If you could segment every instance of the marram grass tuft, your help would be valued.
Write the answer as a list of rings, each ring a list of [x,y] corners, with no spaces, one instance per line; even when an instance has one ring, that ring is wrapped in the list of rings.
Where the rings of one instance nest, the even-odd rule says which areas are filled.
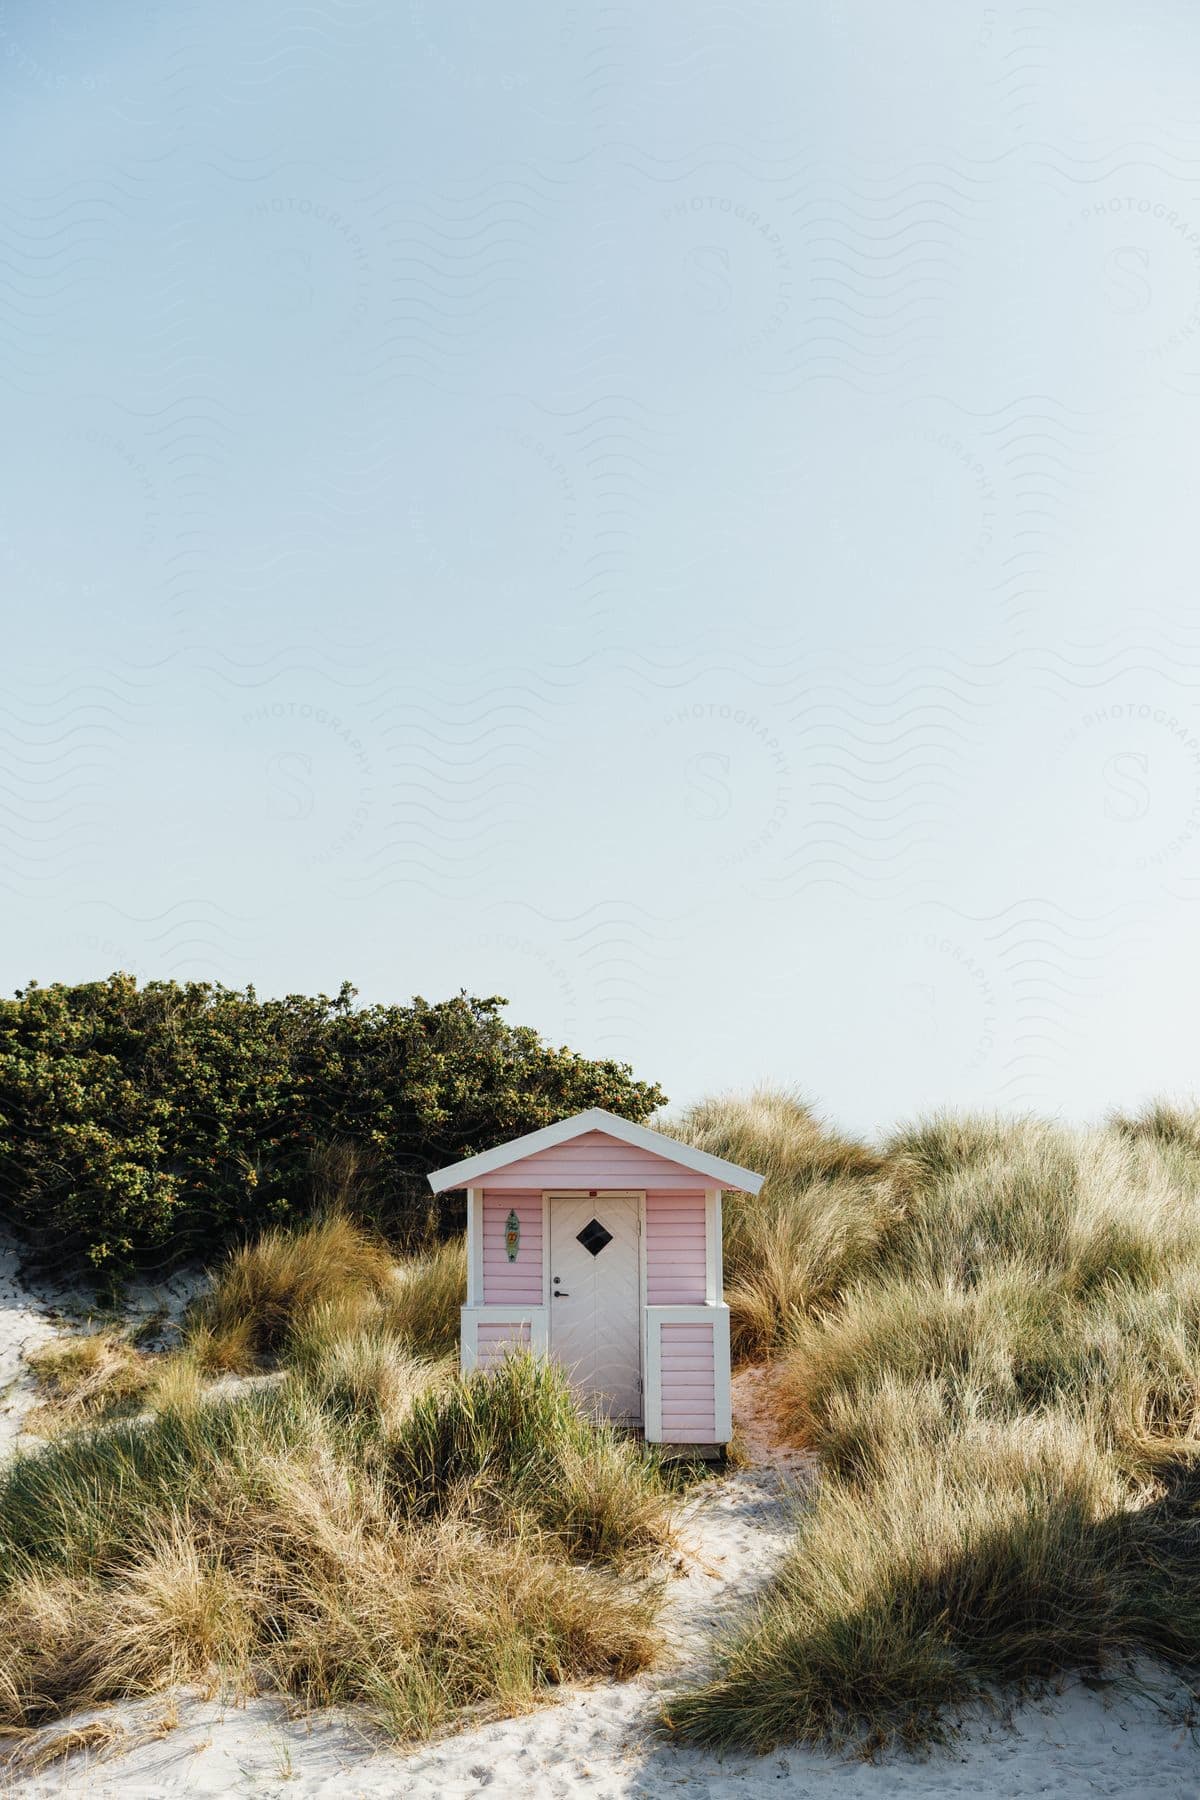
[[[714,1671],[667,1705],[669,1727],[698,1743],[763,1751],[794,1741],[876,1750],[946,1741],[965,1707],[1077,1672],[1117,1678],[1148,1657],[1193,1685],[1200,1676],[1200,1140],[1194,1112],[1159,1105],[1087,1132],[1035,1120],[939,1115],[893,1133],[875,1165],[847,1166],[813,1151],[814,1121],[785,1095],[772,1107],[754,1095],[738,1123],[735,1102],[722,1102],[722,1144],[767,1153],[766,1206],[732,1208],[729,1298],[746,1346],[776,1353],[782,1428],[820,1454],[822,1474],[787,1563],[726,1642]],[[794,1155],[771,1135],[790,1113],[797,1120]]]

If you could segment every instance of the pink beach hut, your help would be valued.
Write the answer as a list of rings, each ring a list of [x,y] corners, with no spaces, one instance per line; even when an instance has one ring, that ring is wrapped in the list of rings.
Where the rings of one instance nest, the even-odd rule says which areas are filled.
[[[729,1312],[723,1301],[721,1207],[723,1189],[758,1194],[764,1177],[600,1109],[592,1109],[436,1171],[428,1177],[434,1193],[467,1190],[468,1287],[460,1331],[463,1372],[493,1364],[513,1345],[551,1356],[565,1368],[576,1390],[596,1412],[642,1430],[648,1442],[706,1447],[726,1444],[731,1434]]]

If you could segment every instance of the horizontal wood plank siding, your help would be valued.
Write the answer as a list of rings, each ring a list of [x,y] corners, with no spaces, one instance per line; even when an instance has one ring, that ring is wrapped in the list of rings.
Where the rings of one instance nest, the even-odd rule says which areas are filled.
[[[530,1327],[528,1321],[493,1322],[479,1322],[477,1329],[477,1366],[484,1369],[492,1367],[503,1360],[505,1354],[515,1349],[527,1349],[530,1345]]]
[[[500,1192],[552,1189],[696,1191],[697,1171],[672,1163],[668,1158],[625,1144],[598,1130],[555,1147],[532,1154],[486,1176],[486,1190]]]
[[[667,1443],[710,1443],[716,1441],[716,1407],[713,1326],[702,1324],[664,1323],[660,1327],[661,1337],[662,1436]]]
[[[704,1191],[689,1193],[647,1191],[646,1200],[646,1303],[651,1305],[704,1304],[706,1297],[706,1212]]]
[[[541,1305],[543,1298],[543,1205],[541,1193],[496,1193],[489,1187],[483,1193],[483,1300],[485,1305],[512,1304]],[[522,1222],[517,1260],[510,1264],[505,1247],[505,1223],[511,1209]]]

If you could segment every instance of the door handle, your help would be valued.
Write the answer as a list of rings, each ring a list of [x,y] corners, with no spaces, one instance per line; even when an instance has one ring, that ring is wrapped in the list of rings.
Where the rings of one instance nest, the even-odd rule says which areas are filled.
[[[551,1298],[570,1297],[569,1291],[555,1289]]]

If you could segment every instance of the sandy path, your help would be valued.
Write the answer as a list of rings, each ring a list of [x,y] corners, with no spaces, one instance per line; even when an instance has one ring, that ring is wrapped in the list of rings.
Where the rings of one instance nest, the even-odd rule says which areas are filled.
[[[771,1440],[769,1412],[757,1374],[741,1380],[735,1408],[751,1466],[706,1483],[689,1502],[682,1517],[685,1573],[671,1587],[664,1620],[671,1650],[658,1671],[627,1684],[572,1691],[557,1704],[523,1717],[482,1726],[403,1755],[375,1745],[350,1717],[330,1712],[310,1722],[290,1721],[280,1703],[261,1700],[238,1706],[180,1696],[176,1706],[162,1698],[76,1716],[71,1726],[97,1719],[128,1731],[127,1748],[97,1759],[83,1752],[41,1775],[12,1779],[6,1791],[25,1796],[91,1796],[93,1800],[169,1800],[175,1796],[275,1796],[297,1800],[454,1800],[481,1794],[516,1800],[672,1800],[680,1794],[709,1795],[714,1800],[811,1800],[814,1795],[876,1800],[917,1795],[932,1800],[1023,1800],[1027,1797],[1199,1800],[1200,1745],[1146,1700],[1110,1697],[1076,1683],[1043,1704],[1022,1706],[1012,1722],[974,1719],[953,1748],[926,1761],[897,1757],[878,1767],[795,1749],[765,1757],[717,1757],[669,1743],[655,1730],[660,1697],[704,1662],[716,1637],[783,1555],[810,1470],[802,1454],[783,1458]],[[36,1735],[44,1743],[64,1728],[58,1725]]]

